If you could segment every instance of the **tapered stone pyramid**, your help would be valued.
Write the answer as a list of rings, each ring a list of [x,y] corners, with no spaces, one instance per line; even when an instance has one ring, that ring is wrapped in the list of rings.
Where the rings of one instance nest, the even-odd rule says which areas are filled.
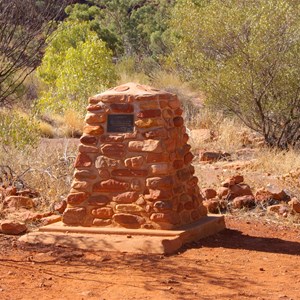
[[[198,185],[198,179],[194,175],[194,168],[191,163],[193,156],[187,143],[189,137],[186,130],[182,116],[183,111],[176,95],[150,87],[133,83],[127,83],[90,98],[85,121],[86,123],[75,165],[74,179],[71,190],[67,198],[68,206],[63,216],[63,224],[70,226],[115,227],[153,229],[172,229],[195,222],[206,216],[206,210],[203,205]]]

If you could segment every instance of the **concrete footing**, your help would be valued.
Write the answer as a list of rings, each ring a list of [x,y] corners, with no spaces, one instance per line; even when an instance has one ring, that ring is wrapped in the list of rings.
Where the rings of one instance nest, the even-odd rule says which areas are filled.
[[[175,230],[159,230],[137,229],[97,227],[77,227],[66,226],[61,222],[41,227],[38,231],[29,233],[21,237],[19,241],[31,244],[35,244],[52,245],[82,249],[97,251],[112,251],[133,253],[164,254],[170,254],[174,253],[185,244],[190,242],[197,241],[202,238],[212,235],[224,229],[225,227],[224,217],[219,215],[209,215],[196,222]]]

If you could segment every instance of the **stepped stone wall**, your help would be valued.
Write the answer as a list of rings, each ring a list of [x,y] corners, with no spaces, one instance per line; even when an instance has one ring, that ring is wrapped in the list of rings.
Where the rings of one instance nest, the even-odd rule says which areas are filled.
[[[75,168],[74,179],[71,190],[67,198],[68,206],[63,216],[63,223],[72,226],[103,226],[133,228],[164,229],[172,229],[198,220],[206,214],[206,209],[203,205],[199,190],[197,177],[193,176],[194,168],[191,164],[193,156],[187,143],[188,137],[185,127],[179,100],[176,95],[155,89],[147,86],[129,83],[109,90],[90,98],[85,120],[86,124],[84,128],[78,155],[75,162]]]

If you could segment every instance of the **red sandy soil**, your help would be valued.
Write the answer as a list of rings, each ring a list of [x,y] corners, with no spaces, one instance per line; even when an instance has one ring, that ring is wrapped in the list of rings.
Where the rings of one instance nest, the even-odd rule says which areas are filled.
[[[187,246],[177,254],[171,256],[153,255],[138,255],[123,253],[93,252],[54,247],[43,247],[20,245],[17,241],[17,237],[0,235],[0,299],[16,300],[21,299],[69,299],[73,300],[82,299],[114,300],[153,299],[177,300],[186,299],[227,299],[276,299],[300,299],[300,229],[295,227],[288,227],[278,224],[268,224],[264,221],[241,218],[231,216],[226,218],[227,229],[216,235]]]

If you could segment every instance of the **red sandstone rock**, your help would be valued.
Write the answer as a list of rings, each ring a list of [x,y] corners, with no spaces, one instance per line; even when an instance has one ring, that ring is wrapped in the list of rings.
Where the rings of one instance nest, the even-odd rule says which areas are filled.
[[[161,212],[171,210],[173,209],[173,203],[172,201],[168,201],[164,200],[166,201],[156,201],[153,206],[154,206],[155,211],[157,212]]]
[[[283,189],[278,186],[274,185],[268,185],[266,188],[267,191],[271,193],[272,197],[272,199],[280,201],[286,201],[290,200],[290,198]]]
[[[103,112],[105,111],[105,106],[102,104],[97,103],[99,104],[90,105],[87,107],[87,111],[94,112],[96,111]]]
[[[150,110],[146,110],[140,111],[137,115],[138,118],[151,118],[160,117],[161,115],[161,110],[159,109],[152,109]]]
[[[119,181],[114,179],[109,179],[109,180],[98,182],[94,184],[93,189],[94,192],[120,192],[125,191],[129,188],[129,184],[126,182]]]
[[[181,194],[183,191],[184,190],[182,185],[181,185],[174,187],[174,189],[173,190],[175,194]]]
[[[216,152],[200,151],[199,154],[199,161],[202,162],[204,161],[209,162],[214,162],[219,160],[228,159],[229,159],[231,155],[228,153],[222,152],[224,153]]]
[[[149,191],[149,195],[145,195],[145,199],[152,201],[155,200],[162,200],[171,198],[173,195],[171,190],[154,190],[150,189]]]
[[[187,168],[179,170],[176,173],[179,180],[184,181],[188,180],[190,178],[191,174],[190,170]]]
[[[180,108],[178,108],[174,111],[175,115],[181,116],[183,112],[184,111]]]
[[[168,177],[156,177],[148,178],[146,179],[146,183],[147,187],[151,188],[152,189],[158,189],[171,188],[173,185],[173,178],[170,176],[166,176]]]
[[[229,193],[229,188],[224,187],[220,187],[219,189],[218,187],[217,194],[218,198],[222,199],[223,198],[227,197]]]
[[[63,201],[57,202],[55,203],[53,209],[54,211],[59,213],[62,214],[63,214],[63,213],[65,210],[67,206],[67,201],[65,200],[61,200]]]
[[[79,145],[78,150],[81,153],[98,153],[99,151],[100,150],[96,147],[88,145]]]
[[[180,107],[180,102],[177,98],[173,98],[175,99],[172,99],[168,101],[168,105],[173,109],[178,109],[176,108]]]
[[[92,162],[92,161],[88,155],[83,153],[79,153],[77,157],[74,165],[76,168],[79,167],[87,167],[91,166]]]
[[[172,110],[170,109],[164,109],[162,112],[162,114],[163,118],[168,119],[172,118],[173,116],[174,115]]]
[[[199,180],[198,179],[196,176],[194,176],[187,181],[187,185],[190,187],[194,187],[197,186]]]
[[[179,127],[183,125],[184,123],[184,122],[183,118],[178,116],[179,117],[175,117],[173,120],[174,124],[174,126]]]
[[[105,135],[101,135],[101,139],[100,137],[101,142],[106,143],[119,142],[123,142],[124,138],[124,136],[113,135],[111,134],[107,134]]]
[[[111,224],[112,222],[112,220],[110,219],[97,219],[97,218],[93,220],[93,225],[96,226],[107,226]]]
[[[169,212],[171,213],[154,213],[150,216],[150,220],[151,220],[158,223],[166,223],[175,224],[179,223],[179,219],[178,215],[174,212]]]
[[[246,207],[246,208],[250,208],[255,206],[255,199],[253,195],[244,195],[246,196],[242,196],[234,198],[232,202],[232,207],[236,209],[240,209]]]
[[[208,199],[210,200],[205,200],[204,199],[203,204],[206,208],[208,212],[213,213],[218,213],[219,211],[219,207],[220,205],[218,200],[216,199]]]
[[[144,160],[143,156],[138,156],[136,157],[132,157],[125,160],[125,166],[128,168],[139,169],[143,164]]]
[[[143,177],[147,176],[148,172],[147,170],[141,170],[143,169],[138,170],[130,169],[114,169],[116,170],[112,170],[111,175],[112,173],[112,176],[132,177]]]
[[[278,205],[272,205],[267,207],[267,213],[270,214],[287,215],[288,212],[289,214],[289,208],[287,206],[280,204]]]
[[[86,180],[91,179],[95,179],[97,176],[97,174],[91,170],[76,170],[74,174],[74,177],[79,180],[83,180],[84,179]]]
[[[164,100],[160,100],[162,101],[159,101],[160,107],[163,109],[167,107],[168,107],[168,101]]]
[[[158,153],[162,152],[162,148],[161,143],[159,140],[155,140],[147,139],[149,140],[141,141],[130,141],[128,145],[128,150],[134,152],[151,152]]]
[[[211,199],[216,197],[217,195],[217,194],[216,190],[209,188],[202,190],[202,192],[204,196],[205,199]]]
[[[156,175],[167,175],[169,172],[169,164],[165,163],[161,163],[157,164],[152,164],[150,168],[151,172],[151,174]]]
[[[184,209],[189,210],[191,210],[195,208],[194,203],[193,201],[189,201],[185,203],[184,204]]]
[[[266,188],[262,188],[258,190],[257,190],[255,194],[255,200],[258,202],[266,202],[272,199],[272,194],[268,191],[264,189]]]
[[[86,209],[82,207],[78,207],[74,208],[67,208],[64,213],[62,219],[63,223],[64,223],[67,225],[74,226],[78,226],[82,224],[83,223],[86,216]]]
[[[80,138],[81,143],[89,145],[96,145],[98,140],[97,137],[94,136],[84,135]]]
[[[140,102],[139,105],[141,110],[154,109],[158,109],[159,107],[159,103],[156,101],[146,101],[144,102]]]
[[[123,213],[118,213],[113,216],[113,221],[127,228],[140,228],[140,226],[146,221],[140,216]]]
[[[96,206],[102,206],[106,205],[109,201],[110,200],[107,196],[103,195],[95,195],[90,197],[89,197],[87,201],[89,205]]]
[[[253,194],[249,185],[245,184],[237,184],[229,187],[229,198],[232,199],[236,198],[236,197],[248,195],[253,195]]]
[[[80,193],[69,194],[67,198],[67,203],[71,205],[76,205],[80,204],[87,199],[88,195],[87,193],[83,192],[78,192]]]
[[[184,165],[184,161],[182,160],[175,160],[173,163],[174,170],[175,169],[181,169]]]
[[[113,209],[110,207],[103,207],[101,208],[93,209],[92,212],[91,212],[94,217],[102,219],[108,219],[112,217],[113,213]]]
[[[124,192],[126,193],[121,193],[113,197],[113,201],[114,201],[118,203],[132,203],[138,200],[139,196],[139,193],[135,192]]]
[[[141,180],[134,178],[131,181],[131,182],[130,186],[132,190],[136,191],[140,191],[143,187],[143,183],[142,185]]]
[[[93,135],[99,135],[103,133],[104,131],[102,127],[103,126],[95,126],[85,125],[83,129],[83,133]]]
[[[164,162],[168,162],[170,160],[169,155],[169,154],[165,152],[161,153],[151,153],[151,152],[147,154],[146,161],[147,163]]]
[[[119,103],[114,103],[110,104],[110,107],[113,112],[122,113],[132,113],[134,110],[134,108],[132,104],[123,103],[117,104]]]
[[[89,183],[86,181],[78,181],[75,179],[72,184],[71,187],[76,190],[87,190],[89,186]]]
[[[44,224],[42,225],[48,225],[61,221],[62,217],[59,215],[53,215],[45,217],[44,217],[39,220]]]
[[[194,157],[194,155],[190,152],[188,152],[184,157],[184,163],[187,164],[191,163]]]
[[[12,208],[17,208],[15,209],[23,208],[30,209],[34,207],[34,203],[32,199],[28,197],[20,196],[9,196],[4,199],[4,206],[6,206]]]
[[[236,175],[234,176],[229,178],[222,182],[221,185],[224,187],[229,187],[236,184],[242,183],[244,181],[244,177],[241,175]]]
[[[162,119],[158,118],[144,118],[146,119],[142,119],[135,121],[135,125],[140,128],[148,128],[153,127],[160,126],[164,125],[164,123]]]
[[[294,212],[299,213],[300,213],[300,201],[295,197],[291,199],[292,200],[288,202],[288,203]]]
[[[27,231],[27,228],[25,224],[17,221],[9,220],[5,220],[0,223],[0,232],[11,235],[17,235],[23,233]]]
[[[111,144],[106,144],[101,147],[101,153],[106,156],[109,157],[117,157],[115,158],[123,157],[126,153],[125,145],[120,143],[115,143]]]
[[[99,176],[101,180],[105,180],[109,179],[111,175],[110,174],[108,170],[106,169],[99,169]]]
[[[106,121],[106,114],[96,114],[90,113],[86,115],[85,120],[86,123],[91,125],[96,124],[102,123]]]
[[[162,138],[166,138],[167,136],[167,130],[164,128],[158,128],[158,129],[147,131],[143,133],[143,137],[144,136],[148,139]]]
[[[106,168],[118,168],[116,167],[120,166],[121,162],[122,161],[106,157],[101,155],[102,156],[98,156],[95,162],[95,166],[97,169]]]
[[[183,143],[187,143],[189,139],[189,135],[186,133],[184,134],[183,135]]]
[[[116,207],[117,212],[120,213],[135,213],[144,211],[144,209],[140,206],[136,204],[117,204]]]

